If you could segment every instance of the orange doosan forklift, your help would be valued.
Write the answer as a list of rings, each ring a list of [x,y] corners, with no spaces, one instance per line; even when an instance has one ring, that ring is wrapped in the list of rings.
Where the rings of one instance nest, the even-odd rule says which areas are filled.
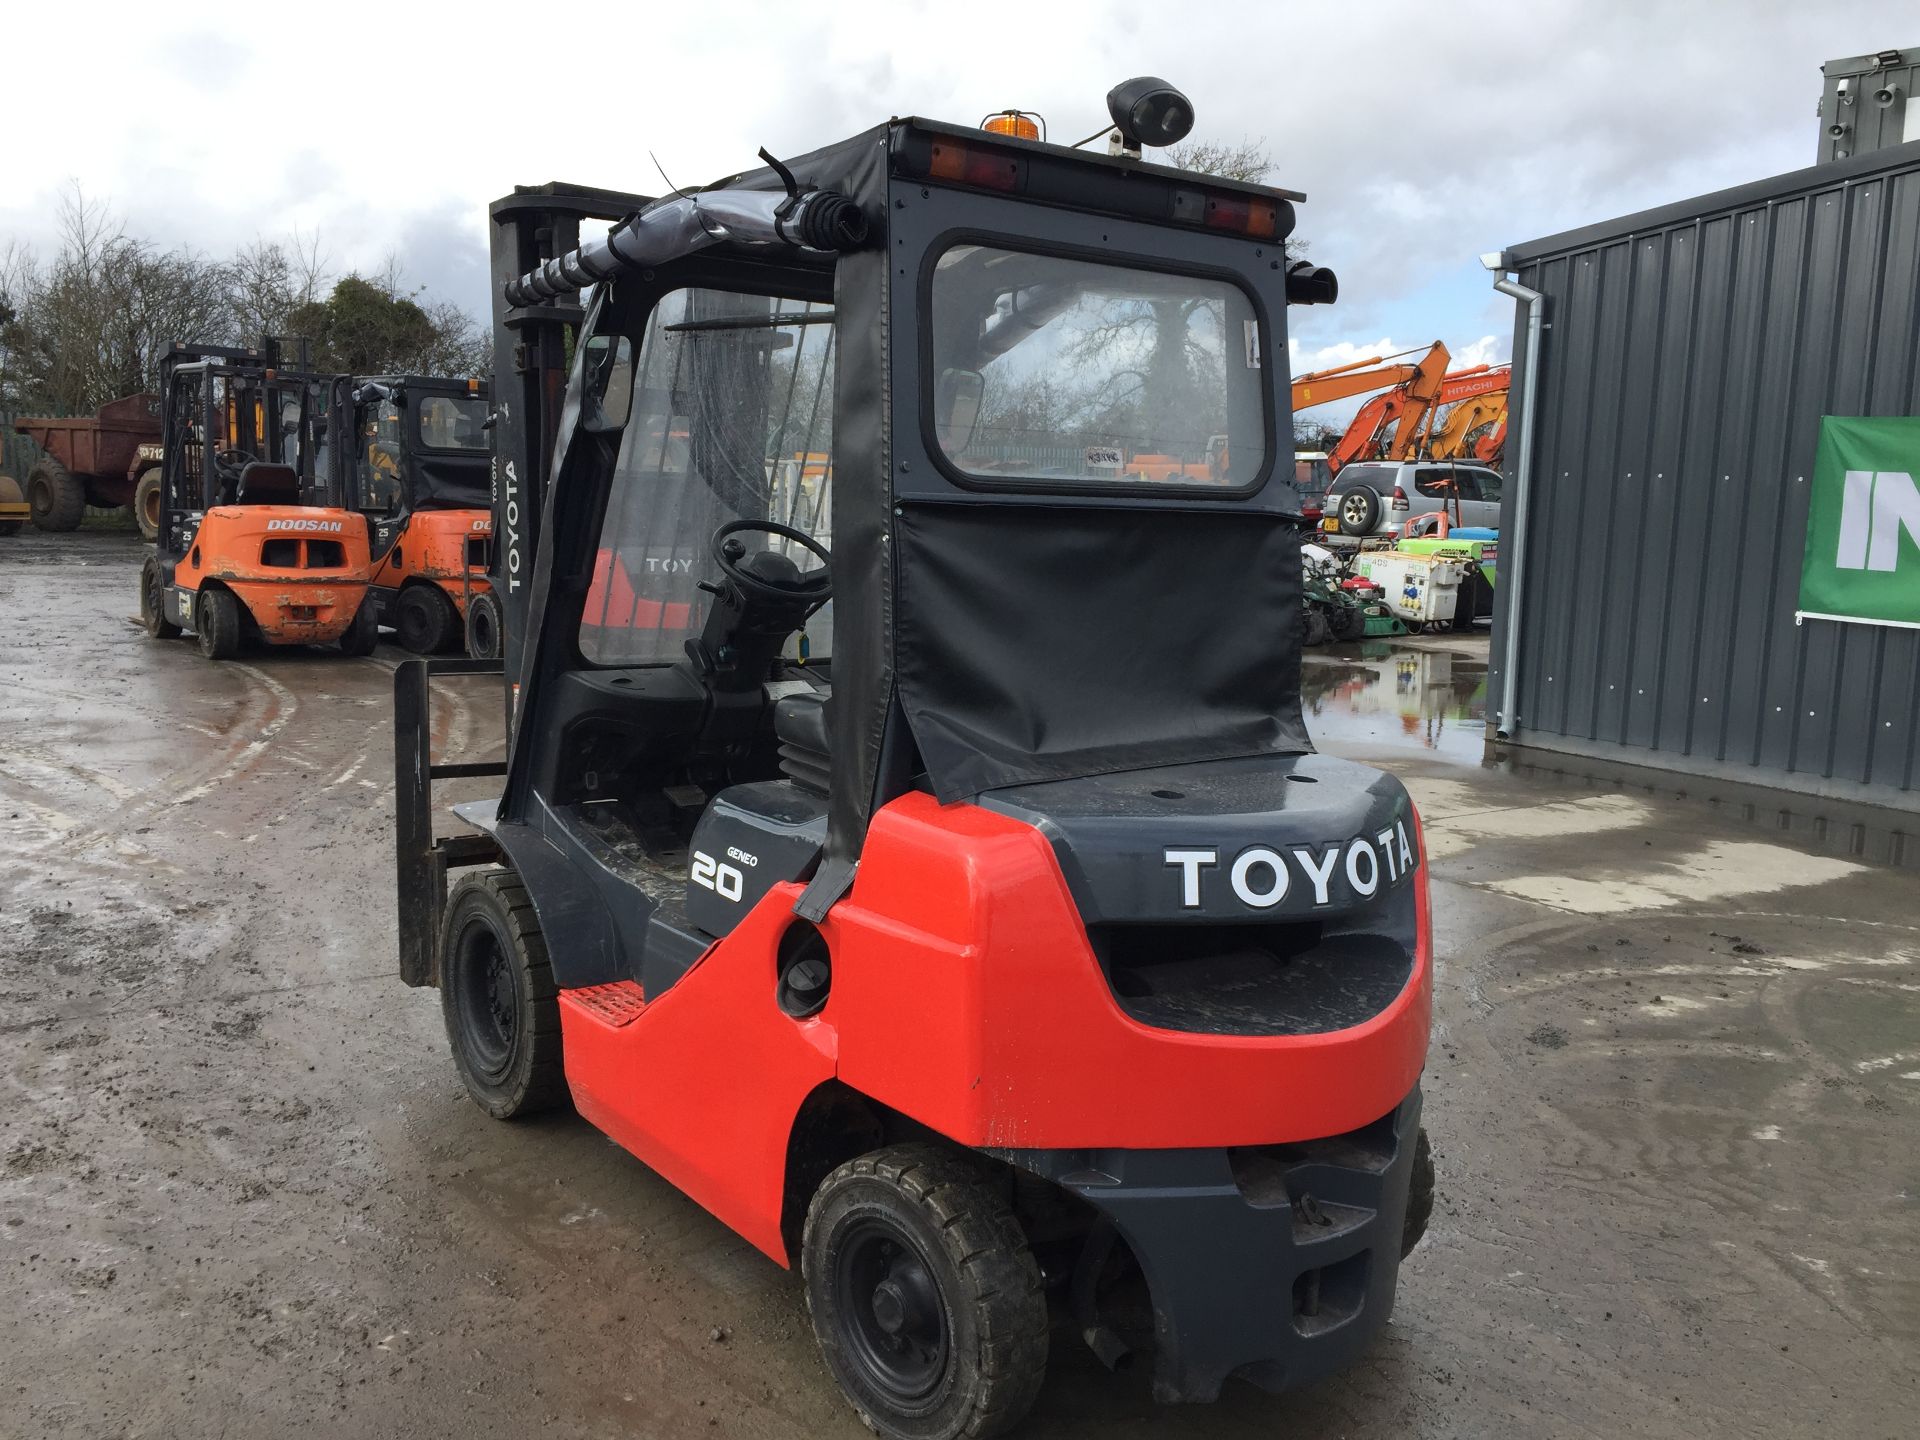
[[[507,617],[503,662],[408,660],[395,678],[400,978],[437,988],[455,1065],[473,1101],[502,1121],[567,1104],[781,1265],[797,1267],[824,1362],[866,1422],[886,1437],[990,1436],[1015,1426],[1040,1390],[1051,1343],[1074,1334],[1111,1366],[1137,1356],[1162,1402],[1213,1400],[1230,1377],[1287,1388],[1353,1363],[1389,1319],[1403,1258],[1426,1228],[1435,1178],[1419,1117],[1433,981],[1426,856],[1414,804],[1392,775],[1314,752],[1301,714],[1301,523],[1292,478],[1287,306],[1332,298],[1333,276],[1284,253],[1300,194],[1155,165],[1140,150],[1183,138],[1193,110],[1166,82],[1142,77],[1110,93],[1107,154],[1046,143],[1028,116],[995,116],[992,131],[910,118],[662,200],[553,184],[516,191],[493,206],[496,587]],[[510,741],[504,766],[434,760],[431,677],[501,670]],[[471,831],[435,839],[431,780],[500,773],[499,798],[454,806]],[[1218,473],[1130,473],[1130,457],[1218,455]],[[613,560],[641,593],[629,604],[589,603]]]
[[[336,377],[328,407],[328,453],[338,457],[340,489],[367,519],[373,564],[371,600],[378,622],[391,627],[402,646],[420,655],[461,647],[481,658],[498,657],[499,611],[488,580],[492,529],[487,390],[481,380],[407,375],[384,377]]]
[[[363,605],[370,574],[367,523],[313,478],[323,377],[281,367],[279,342],[270,339],[259,349],[176,344],[162,360],[162,479],[154,551],[145,558],[141,581],[141,616],[150,636],[169,639],[188,629],[208,659],[232,659],[249,640],[271,645],[334,644],[351,656],[371,653],[377,638],[372,609]]]

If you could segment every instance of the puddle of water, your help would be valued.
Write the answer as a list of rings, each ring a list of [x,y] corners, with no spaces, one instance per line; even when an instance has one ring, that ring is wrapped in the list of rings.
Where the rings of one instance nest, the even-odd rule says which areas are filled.
[[[1316,744],[1327,747],[1416,749],[1478,767],[1484,756],[1488,661],[1484,637],[1457,648],[1420,646],[1384,639],[1316,649],[1303,655],[1302,694],[1308,729]]]

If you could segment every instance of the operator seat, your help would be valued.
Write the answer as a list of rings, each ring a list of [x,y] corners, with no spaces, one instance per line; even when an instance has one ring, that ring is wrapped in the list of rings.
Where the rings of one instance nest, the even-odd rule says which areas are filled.
[[[825,797],[829,792],[830,756],[830,718],[827,709],[831,691],[822,689],[787,694],[776,701],[773,717],[782,773],[800,789]]]
[[[301,501],[299,475],[295,468],[285,464],[251,461],[241,469],[234,503],[241,505],[299,505]]]

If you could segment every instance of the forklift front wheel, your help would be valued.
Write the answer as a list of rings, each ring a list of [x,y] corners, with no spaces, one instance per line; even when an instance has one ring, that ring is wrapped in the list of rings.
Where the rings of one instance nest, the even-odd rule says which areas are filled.
[[[141,588],[141,617],[143,625],[150,637],[157,639],[171,639],[180,636],[181,628],[166,619],[164,605],[165,584],[157,560],[149,555],[143,565]]]
[[[942,1440],[999,1435],[1022,1419],[1042,1386],[1048,1354],[1048,1318],[1040,1271],[1000,1186],[967,1158],[933,1144],[906,1144],[872,1152],[835,1169],[814,1195],[806,1220],[801,1258],[812,1325],[828,1366],[865,1421],[881,1435],[902,1440]]]
[[[195,629],[201,652],[208,660],[229,660],[239,654],[241,644],[241,627],[238,601],[231,593],[221,589],[202,586],[194,605]]]
[[[493,660],[501,658],[501,612],[497,596],[489,590],[474,592],[468,600],[466,618],[467,655],[477,660]]]
[[[485,869],[464,875],[449,896],[440,937],[439,972],[443,1014],[456,1066],[471,1097],[494,1119],[508,1119],[550,1108],[567,1100],[558,1001],[547,951],[530,898],[514,873]]]

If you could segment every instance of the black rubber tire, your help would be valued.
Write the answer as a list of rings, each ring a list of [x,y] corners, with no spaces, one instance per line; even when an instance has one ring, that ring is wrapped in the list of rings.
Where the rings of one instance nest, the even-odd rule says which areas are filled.
[[[165,619],[164,600],[165,585],[158,559],[148,555],[143,564],[141,582],[141,617],[143,626],[150,637],[156,639],[174,639],[182,633],[180,627]]]
[[[1359,605],[1335,605],[1330,608],[1330,628],[1335,641],[1346,642],[1363,638],[1366,630],[1366,613]]]
[[[456,1067],[471,1098],[493,1118],[505,1120],[536,1113],[570,1103],[563,1065],[559,1007],[548,954],[530,897],[513,871],[486,868],[463,875],[448,897],[436,957],[443,1015]]]
[[[239,654],[241,647],[241,623],[239,602],[229,591],[202,586],[193,605],[193,620],[201,654],[210,660],[220,661],[231,659]]]
[[[351,657],[362,657],[371,655],[377,646],[379,633],[374,600],[370,593],[364,596],[352,622],[337,642],[341,653]]]
[[[1400,1253],[1403,1259],[1413,1251],[1427,1231],[1434,1204],[1436,1187],[1436,1172],[1427,1132],[1424,1127],[1418,1130]]]
[[[469,595],[465,624],[466,652],[470,658],[481,660],[500,660],[503,631],[503,618],[499,599],[493,591],[487,590]]]
[[[458,633],[461,622],[457,608],[438,586],[428,583],[408,584],[400,590],[393,605],[392,623],[397,641],[413,654],[428,655],[439,654]]]
[[[830,1174],[811,1198],[800,1255],[811,1321],[827,1365],[869,1428],[895,1440],[953,1440],[1002,1434],[1022,1420],[1042,1387],[1048,1356],[1048,1318],[1041,1273],[1001,1186],[978,1161],[937,1144],[917,1143],[883,1148],[848,1162]],[[899,1306],[899,1333],[888,1332],[881,1309],[888,1286],[919,1301]],[[882,1349],[897,1363],[926,1372],[931,1378],[887,1379]]]
[[[43,455],[35,464],[29,476],[27,494],[31,518],[36,528],[46,532],[61,533],[73,531],[80,525],[86,506],[86,493],[83,483],[71,474],[61,462],[50,455]]]
[[[151,543],[157,540],[161,507],[161,469],[157,466],[148,468],[139,475],[130,507],[136,524],[144,541]]]
[[[1382,514],[1381,500],[1378,494],[1367,485],[1357,485],[1341,494],[1335,503],[1334,511],[1339,521],[1342,534],[1368,536],[1377,528]]]
[[[1303,608],[1302,627],[1302,644],[1308,647],[1314,647],[1327,643],[1332,637],[1332,630],[1323,605],[1312,603]]]

